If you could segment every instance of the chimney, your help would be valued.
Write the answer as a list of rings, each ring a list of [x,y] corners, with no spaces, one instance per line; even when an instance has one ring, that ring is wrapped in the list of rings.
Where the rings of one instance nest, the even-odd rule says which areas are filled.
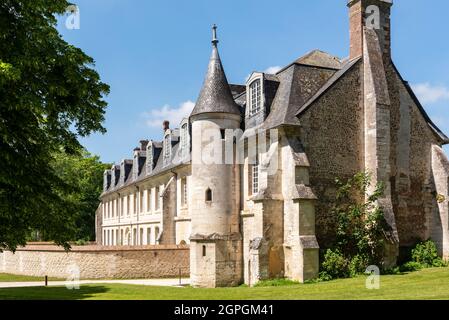
[[[146,151],[149,141],[150,140],[141,140],[140,143],[140,150],[142,151]]]
[[[383,52],[384,61],[389,62],[391,58],[391,24],[390,22],[391,8],[393,4],[393,0],[348,0],[349,13],[350,17],[350,58],[352,59],[361,56],[363,53],[363,46],[364,28],[370,28],[375,30],[378,36],[381,48]]]
[[[163,130],[164,132],[168,130],[169,130],[170,127],[169,126],[170,122],[167,120],[166,119],[163,123]]]

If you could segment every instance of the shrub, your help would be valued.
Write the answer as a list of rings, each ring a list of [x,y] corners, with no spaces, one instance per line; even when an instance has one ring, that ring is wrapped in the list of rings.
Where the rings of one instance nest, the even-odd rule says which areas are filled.
[[[423,242],[418,244],[412,251],[412,261],[417,263],[421,265],[421,266],[425,268],[434,267],[441,267],[447,265],[438,255],[437,249],[435,243],[430,240]]]
[[[322,263],[322,268],[323,276],[329,280],[337,278],[348,278],[350,275],[349,266],[349,262],[343,255],[339,250],[328,249],[324,256],[324,260]]]
[[[419,263],[414,261],[410,261],[399,267],[400,272],[411,272],[420,270],[424,267]]]
[[[349,272],[351,277],[355,277],[359,274],[363,274],[365,271],[368,265],[369,265],[368,258],[362,255],[355,255],[351,260],[349,266]]]
[[[337,188],[337,193],[332,213],[336,220],[336,239],[332,250],[328,250],[324,256],[321,267],[322,272],[321,279],[354,277],[358,274],[365,272],[366,267],[372,265],[383,266],[385,234],[389,233],[389,227],[385,220],[383,211],[377,204],[378,200],[382,195],[385,187],[381,184],[372,187],[370,174],[363,172],[357,174],[346,181],[336,180]]]

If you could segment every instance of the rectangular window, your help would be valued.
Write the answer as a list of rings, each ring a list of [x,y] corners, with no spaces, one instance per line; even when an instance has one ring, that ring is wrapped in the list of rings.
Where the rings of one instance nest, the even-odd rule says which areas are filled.
[[[147,212],[151,212],[151,189],[149,189],[151,188],[147,189]]]
[[[258,194],[259,192],[259,165],[257,161],[252,167],[252,191],[253,195]]]
[[[155,191],[155,195],[156,199],[155,198],[156,206],[156,211],[160,210],[160,187],[156,187]]]
[[[142,191],[144,190],[140,191],[140,197],[139,212],[142,213],[144,208],[144,191]]]
[[[187,207],[188,203],[188,194],[187,183],[187,179],[185,176],[181,181],[181,190],[182,194],[181,196],[182,202],[181,200],[182,206]]]
[[[133,213],[136,214],[137,212],[137,193],[134,193],[133,196]]]
[[[127,209],[126,213],[128,217],[130,214],[130,197],[132,196],[128,195],[126,198],[127,205]]]
[[[151,245],[151,228],[147,228],[147,245]]]

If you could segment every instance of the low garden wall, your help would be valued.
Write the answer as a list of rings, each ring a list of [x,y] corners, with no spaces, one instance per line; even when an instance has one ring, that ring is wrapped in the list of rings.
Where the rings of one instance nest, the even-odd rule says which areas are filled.
[[[79,277],[81,279],[140,279],[176,277],[189,275],[189,247],[172,245],[117,247],[92,245],[80,246],[73,246],[69,252],[60,247],[47,243],[30,243],[26,247],[18,248],[16,253],[6,251],[0,254],[0,272],[14,274],[34,276],[45,276],[63,278]]]

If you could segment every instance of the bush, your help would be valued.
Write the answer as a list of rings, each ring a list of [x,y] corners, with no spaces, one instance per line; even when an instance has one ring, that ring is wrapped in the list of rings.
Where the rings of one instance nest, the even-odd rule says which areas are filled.
[[[334,250],[328,249],[324,255],[324,259],[322,263],[322,269],[323,277],[329,280],[337,278],[348,278],[350,275],[349,267],[350,263],[343,255],[339,250]]]
[[[418,244],[412,251],[412,261],[419,264],[424,268],[435,267],[441,267],[447,265],[438,255],[437,249],[435,243],[430,240],[423,242]]]
[[[423,266],[419,263],[414,261],[410,261],[399,267],[400,272],[410,272],[417,271],[423,269]]]
[[[368,265],[369,265],[368,258],[361,255],[355,255],[351,260],[349,266],[349,272],[351,277],[354,277],[360,274],[364,273]]]

